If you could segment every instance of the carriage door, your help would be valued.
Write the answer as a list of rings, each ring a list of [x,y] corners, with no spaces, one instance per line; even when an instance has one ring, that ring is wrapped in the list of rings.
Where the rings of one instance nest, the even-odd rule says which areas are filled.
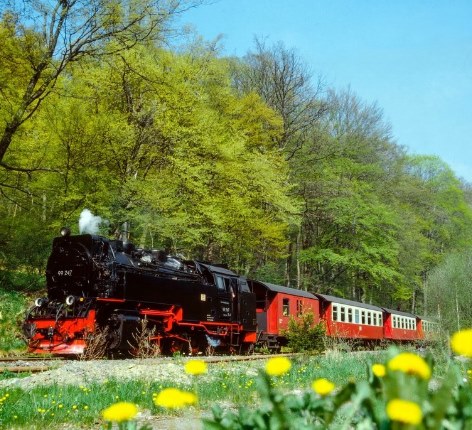
[[[232,314],[232,304],[231,285],[230,278],[227,278],[220,275],[215,275],[218,298],[219,304],[219,320],[224,321],[230,321]]]

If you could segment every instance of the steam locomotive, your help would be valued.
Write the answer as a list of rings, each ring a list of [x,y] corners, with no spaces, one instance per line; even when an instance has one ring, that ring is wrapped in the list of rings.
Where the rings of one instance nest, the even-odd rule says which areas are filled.
[[[99,335],[105,333],[105,349],[108,354],[129,355],[139,349],[139,334],[147,329],[147,339],[164,354],[180,353],[189,355],[206,354],[215,350],[224,353],[250,353],[257,344],[277,353],[287,341],[284,333],[291,318],[296,318],[309,311],[314,314],[314,323],[324,322],[328,336],[356,339],[364,341],[411,341],[427,339],[438,327],[434,321],[406,313],[330,296],[317,294],[245,278],[224,267],[203,262],[172,257],[161,251],[141,249],[126,241],[108,239],[98,235],[86,234],[73,236],[68,228],[63,228],[60,236],[54,239],[46,270],[47,297],[37,299],[27,315],[23,327],[30,352],[63,355],[83,355]]]
[[[223,267],[196,261],[182,261],[161,251],[137,249],[133,244],[89,234],[71,236],[69,229],[63,228],[61,236],[54,239],[46,270],[47,297],[37,299],[34,306],[28,313],[23,328],[31,353],[82,354],[90,341],[99,330],[107,330],[107,350],[126,353],[137,347],[135,339],[144,318],[153,335],[151,341],[158,343],[162,352],[169,353],[178,351],[188,353],[204,352],[209,348],[244,351],[249,350],[256,342],[256,322],[255,297],[250,291],[246,279]]]

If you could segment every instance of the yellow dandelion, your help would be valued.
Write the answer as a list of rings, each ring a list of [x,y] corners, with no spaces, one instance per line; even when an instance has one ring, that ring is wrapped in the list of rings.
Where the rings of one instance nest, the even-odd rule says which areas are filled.
[[[275,357],[268,360],[266,364],[265,369],[266,373],[271,376],[280,376],[288,372],[292,365],[289,359],[285,357]]]
[[[319,378],[321,379],[316,379],[312,384],[312,389],[318,394],[322,396],[325,396],[329,394],[334,390],[335,386],[332,382],[324,378]]]
[[[386,369],[384,365],[382,364],[373,364],[372,367],[372,371],[375,376],[379,378],[380,378],[384,377],[386,373]]]
[[[114,404],[103,410],[101,414],[104,420],[118,423],[131,420],[137,415],[138,411],[137,407],[135,404],[128,402],[119,402]]]
[[[472,329],[467,329],[456,332],[451,338],[451,348],[456,354],[468,357],[472,357]]]
[[[420,407],[417,403],[405,400],[399,399],[394,399],[389,401],[386,407],[386,411],[388,416],[392,421],[396,421],[405,424],[413,425],[417,425],[421,423],[423,415]]]
[[[186,373],[192,375],[198,375],[207,373],[208,369],[207,370],[207,365],[204,361],[200,360],[191,360],[186,362],[184,368]]]
[[[176,409],[185,407],[191,405],[195,404],[197,401],[197,397],[195,394],[188,392],[175,388],[166,388],[153,398],[153,400],[156,406],[162,407],[170,409]]]
[[[431,377],[431,369],[423,358],[413,353],[408,352],[404,352],[399,354],[388,362],[388,368],[393,371],[400,371],[409,374],[418,376],[426,380]]]

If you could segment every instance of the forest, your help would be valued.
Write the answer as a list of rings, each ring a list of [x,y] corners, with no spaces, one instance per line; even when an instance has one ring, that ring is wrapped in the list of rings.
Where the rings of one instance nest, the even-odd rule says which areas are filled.
[[[8,0],[0,5],[0,226],[0,288],[21,291],[44,288],[44,270],[52,239],[65,224],[77,235],[79,214],[86,208],[102,218],[100,234],[114,238],[123,223],[129,223],[132,241],[142,247],[162,249],[175,255],[227,264],[231,269],[254,278],[319,293],[331,294],[415,313],[439,316],[449,314],[451,327],[471,323],[470,273],[472,234],[472,185],[460,178],[438,156],[412,155],[398,143],[378,104],[365,102],[351,89],[330,88],[310,70],[294,48],[256,38],[250,51],[241,58],[222,56],[220,41],[206,41],[178,24],[185,11],[202,3],[197,0]]]

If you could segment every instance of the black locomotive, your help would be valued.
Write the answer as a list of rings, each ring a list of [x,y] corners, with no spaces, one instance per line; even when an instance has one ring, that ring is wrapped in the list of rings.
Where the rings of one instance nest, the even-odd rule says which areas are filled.
[[[72,236],[69,230],[64,228],[61,236],[54,239],[46,270],[47,288],[47,297],[38,299],[28,314],[23,327],[31,353],[78,354],[84,353],[99,333],[106,333],[106,348],[108,352],[123,354],[131,353],[138,348],[139,331],[145,327],[150,334],[149,340],[159,347],[163,353],[171,354],[177,351],[188,354],[204,353],[215,348],[227,352],[249,352],[256,342],[256,297],[250,290],[247,280],[226,268],[197,261],[187,261],[168,255],[161,251],[139,249],[130,243],[89,234]]]

